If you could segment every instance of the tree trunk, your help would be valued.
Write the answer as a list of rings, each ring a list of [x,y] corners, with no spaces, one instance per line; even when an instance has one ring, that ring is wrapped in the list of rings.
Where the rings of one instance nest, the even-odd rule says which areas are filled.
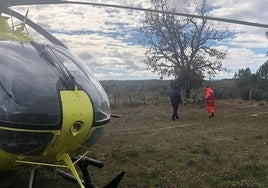
[[[190,98],[190,94],[191,90],[190,88],[185,88],[185,95],[186,99],[189,99]]]
[[[251,100],[252,98],[252,92],[253,88],[251,87],[250,86],[248,93],[248,99]]]

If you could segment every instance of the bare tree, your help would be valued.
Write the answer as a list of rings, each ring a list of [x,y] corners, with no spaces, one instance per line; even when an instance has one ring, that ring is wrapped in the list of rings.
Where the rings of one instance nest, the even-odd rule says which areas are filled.
[[[216,71],[222,69],[222,61],[226,56],[226,51],[220,48],[218,42],[230,36],[230,31],[226,28],[221,28],[220,25],[215,25],[204,17],[201,19],[189,17],[181,17],[165,13],[168,12],[176,12],[176,8],[170,9],[168,5],[168,0],[152,0],[153,8],[162,11],[162,13],[147,12],[145,22],[142,28],[144,34],[144,38],[143,42],[148,45],[145,62],[150,70],[154,72],[158,72],[160,75],[173,76],[179,81],[181,86],[185,89],[186,98],[190,98],[190,92],[192,88],[200,87],[205,76],[208,71],[216,73]],[[195,3],[195,14],[206,16],[208,12],[206,8],[206,0],[204,0],[201,4]]]

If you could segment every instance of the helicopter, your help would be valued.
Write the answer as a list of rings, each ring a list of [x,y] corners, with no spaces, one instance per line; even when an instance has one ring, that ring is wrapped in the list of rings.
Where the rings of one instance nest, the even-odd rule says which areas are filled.
[[[104,127],[109,121],[111,117],[110,107],[107,95],[100,84],[85,64],[78,58],[73,55],[62,45],[47,45],[39,44],[29,37],[25,28],[28,10],[22,22],[23,23],[15,27],[9,27],[7,20],[9,18],[1,15],[0,20],[0,47],[1,57],[0,64],[1,68],[0,83],[0,154],[1,158],[0,163],[0,170],[4,171],[22,168],[25,166],[43,166],[67,168],[71,171],[73,177],[81,187],[89,187],[91,183],[86,169],[88,165],[102,167],[104,163],[86,157],[87,152],[83,149],[93,144],[101,135]],[[36,168],[33,168],[30,178],[29,187],[33,187]],[[79,176],[74,164],[78,165],[83,173],[84,178],[83,183]],[[64,171],[57,171],[65,176]],[[58,162],[64,162],[64,165],[59,165]],[[55,43],[56,39],[51,36]],[[1,10],[3,6],[1,1]]]
[[[29,180],[29,187],[33,187],[37,168],[42,165],[56,170],[58,174],[79,184],[81,188],[95,186],[91,181],[87,168],[89,164],[101,168],[104,164],[99,161],[87,157],[89,147],[95,143],[101,136],[104,128],[109,122],[112,116],[109,101],[107,95],[99,82],[83,61],[70,52],[64,44],[47,31],[28,18],[28,10],[24,16],[11,9],[12,6],[51,4],[78,4],[94,6],[100,6],[162,13],[163,11],[116,5],[73,1],[49,0],[0,0],[0,50],[1,54],[0,63],[1,70],[0,79],[0,171],[8,171],[28,167],[32,168]],[[26,25],[31,27],[46,38],[52,44],[42,44],[29,37]],[[229,19],[210,17],[206,18],[212,20],[268,28],[268,25]],[[123,171],[105,187],[116,187],[119,183],[125,172]],[[14,17],[21,21],[20,25],[10,26],[7,21],[10,17]],[[197,15],[169,12],[164,13],[201,18]],[[84,178],[80,178],[76,165],[80,168]],[[68,168],[71,174],[57,169],[59,168]]]

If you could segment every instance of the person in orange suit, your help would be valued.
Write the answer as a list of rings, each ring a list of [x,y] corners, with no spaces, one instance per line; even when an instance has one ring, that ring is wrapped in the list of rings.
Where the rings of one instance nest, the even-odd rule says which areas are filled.
[[[214,92],[210,86],[207,86],[205,91],[206,107],[208,115],[209,118],[213,118],[214,117],[215,109],[215,97]]]

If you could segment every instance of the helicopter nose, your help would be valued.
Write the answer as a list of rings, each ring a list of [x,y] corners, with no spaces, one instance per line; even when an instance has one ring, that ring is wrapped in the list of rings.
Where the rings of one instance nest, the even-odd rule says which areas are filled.
[[[94,115],[93,106],[88,96],[84,91],[78,90],[72,91],[60,91],[60,95],[62,104],[62,126],[60,132],[58,133],[58,137],[56,141],[51,148],[51,153],[71,153],[75,151],[83,145],[87,141],[90,136],[91,132],[91,128],[93,124]]]

